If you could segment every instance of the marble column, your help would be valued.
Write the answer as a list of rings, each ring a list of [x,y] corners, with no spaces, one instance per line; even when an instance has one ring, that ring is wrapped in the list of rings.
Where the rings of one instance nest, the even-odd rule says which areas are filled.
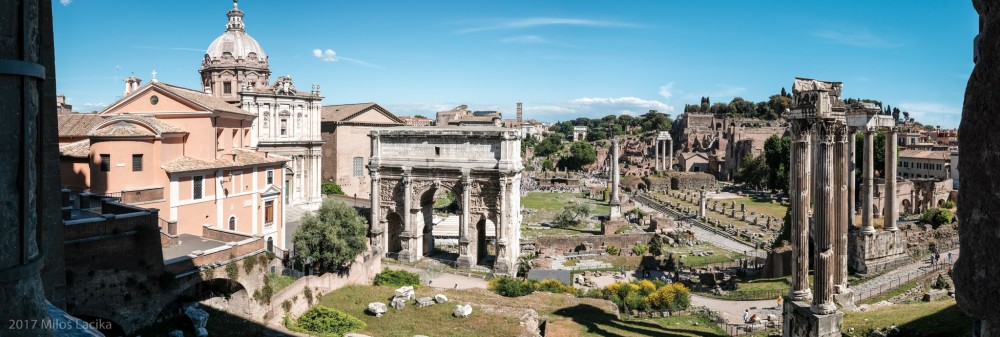
[[[659,139],[658,138],[654,138],[655,147],[654,162],[655,169],[658,173],[661,170],[660,165],[661,161],[660,160],[660,149],[661,143]]]
[[[898,147],[897,142],[897,131],[895,127],[886,132],[885,139],[885,196],[884,198],[885,202],[883,207],[885,214],[883,219],[885,224],[885,230],[890,231],[897,231],[898,209],[896,188],[897,190],[897,167],[898,163],[897,156]]]
[[[672,169],[673,156],[672,145],[672,138],[668,138],[667,140],[666,155],[665,159],[666,171],[671,173]]]
[[[815,250],[814,257],[816,264],[814,271],[812,312],[819,315],[833,314],[837,310],[833,300],[833,278],[836,265],[836,260],[834,247],[835,243],[836,212],[835,205],[835,179],[834,158],[835,136],[834,131],[835,125],[833,121],[821,121],[816,124],[815,132],[817,137],[817,159],[814,181],[814,190],[816,191],[813,220],[814,226],[813,237]]]
[[[409,168],[405,168],[402,177],[402,182],[404,190],[404,196],[403,209],[399,212],[402,217],[404,230],[400,235],[403,246],[399,254],[399,260],[409,262],[414,262],[420,256],[415,251],[417,243],[413,238],[417,232],[413,227],[413,215],[411,210],[412,206],[412,177]]]
[[[852,229],[857,226],[854,215],[857,215],[856,188],[856,175],[857,177],[856,169],[857,165],[856,160],[856,136],[857,130],[850,127],[848,134],[848,208],[849,212],[848,223],[848,228]]]
[[[790,178],[791,226],[792,268],[791,298],[796,301],[802,301],[807,302],[811,300],[812,295],[808,281],[809,263],[808,250],[809,238],[810,177],[808,168],[811,161],[810,148],[810,127],[809,122],[802,120],[792,120],[791,129]]]
[[[620,185],[620,170],[618,160],[619,156],[618,143],[616,139],[613,139],[612,142],[610,154],[610,173],[611,177],[610,206],[610,212],[609,217],[611,220],[615,220],[621,217],[621,205],[619,193]]]
[[[495,247],[496,258],[493,269],[495,274],[505,274],[510,275],[513,266],[507,255],[506,249],[508,243],[506,239],[510,224],[511,201],[508,197],[512,194],[509,192],[511,180],[505,175],[501,175],[500,184],[499,210],[498,214],[499,222],[496,226]],[[512,272],[516,275],[516,269]]]
[[[835,129],[834,173],[835,179],[834,202],[835,208],[834,252],[835,250],[834,285],[846,287],[848,275],[847,264],[848,255],[847,248],[847,238],[850,219],[853,215],[849,206],[849,185],[853,179],[848,175],[850,171],[849,165],[851,161],[849,157],[850,151],[848,147],[850,134],[846,125],[838,124]],[[838,289],[839,294],[844,289]]]
[[[384,256],[383,243],[383,238],[381,234],[383,233],[383,223],[381,214],[380,175],[377,167],[372,167],[370,170],[371,181],[370,222],[369,236],[371,249],[376,256]]]
[[[873,234],[876,232],[873,222],[873,207],[874,185],[873,173],[874,159],[873,155],[874,149],[873,141],[874,137],[874,131],[867,129],[863,131],[864,133],[863,155],[862,206],[862,232],[866,234]]]
[[[461,179],[462,197],[461,208],[462,206],[462,213],[460,217],[459,230],[459,257],[456,264],[461,268],[471,268],[476,262],[476,257],[469,254],[470,237],[468,237],[471,207],[471,182],[469,170],[463,170]]]

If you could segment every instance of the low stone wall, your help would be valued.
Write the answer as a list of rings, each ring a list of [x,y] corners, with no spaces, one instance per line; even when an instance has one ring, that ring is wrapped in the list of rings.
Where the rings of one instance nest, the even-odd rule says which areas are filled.
[[[319,303],[316,299],[323,294],[330,292],[348,285],[366,285],[371,283],[375,275],[382,270],[381,258],[371,255],[366,261],[364,256],[359,256],[348,271],[343,273],[328,273],[318,276],[307,276],[300,278],[276,294],[272,296],[268,316],[272,322],[281,325],[281,321],[285,314],[289,314],[293,316],[299,316],[309,309],[310,301],[306,300],[304,293],[305,288],[310,288],[314,297],[312,304]],[[289,311],[285,311],[283,304],[287,300],[291,305]],[[363,306],[368,305],[364,302]]]
[[[170,264],[165,265],[166,270],[175,274],[182,274],[200,266],[204,266],[219,262],[229,261],[234,258],[239,257],[265,249],[265,241],[259,237],[245,240],[238,242],[234,245],[230,246],[229,245],[202,252],[199,254],[192,253],[186,258],[173,259]]]
[[[792,267],[792,253],[791,246],[784,246],[775,249],[768,253],[764,265],[762,273],[762,277],[767,278],[773,278],[789,276],[791,275]]]
[[[710,174],[699,172],[677,172],[671,174],[671,188],[675,190],[695,190],[705,188],[714,189],[716,182],[716,178]]]
[[[850,231],[848,239],[848,266],[851,271],[858,273],[867,273],[871,269],[878,269],[884,265],[890,264],[907,257],[907,242],[902,231],[879,231],[873,234],[865,234],[860,231]]]
[[[601,247],[614,246],[620,249],[624,252],[629,252],[637,244],[648,244],[652,239],[655,233],[631,233],[627,234],[599,235],[545,235],[537,237],[535,246],[537,251],[546,255],[561,255],[568,252],[576,251],[578,247],[588,244],[595,249]]]
[[[248,239],[252,238],[253,236],[243,234],[236,232],[221,229],[211,228],[210,225],[204,225],[203,230],[202,237],[213,240],[224,242],[239,242]]]

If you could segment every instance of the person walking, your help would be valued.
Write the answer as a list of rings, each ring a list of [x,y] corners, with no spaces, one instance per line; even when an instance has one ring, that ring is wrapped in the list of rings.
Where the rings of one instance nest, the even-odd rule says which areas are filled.
[[[952,252],[949,251],[947,254],[947,259],[948,263],[951,263],[952,261]]]

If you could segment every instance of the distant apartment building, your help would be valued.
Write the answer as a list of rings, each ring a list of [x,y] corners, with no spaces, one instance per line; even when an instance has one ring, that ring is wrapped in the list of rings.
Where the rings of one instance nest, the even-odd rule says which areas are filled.
[[[897,170],[900,177],[909,179],[910,178],[952,178],[951,173],[952,169],[951,164],[951,152],[947,151],[934,151],[908,149],[900,151]]]
[[[322,107],[321,126],[321,131],[323,142],[323,156],[322,163],[323,181],[332,181],[340,185],[345,194],[352,196],[356,195],[360,198],[368,199],[371,192],[371,179],[366,166],[370,158],[372,141],[369,135],[372,128],[403,126],[405,122],[377,103],[359,103],[355,104],[326,105]]]
[[[436,117],[435,126],[503,126],[502,114],[498,111],[473,111],[469,109],[467,105],[461,105],[450,110],[437,112]]]
[[[403,116],[398,118],[403,121],[406,126],[430,126],[434,124],[434,120],[426,118],[416,117]]]
[[[57,99],[56,105],[57,113],[61,115],[62,114],[66,114],[73,113],[72,109],[72,105],[66,103],[66,99],[64,95],[57,95],[56,99]]]
[[[59,131],[61,183],[65,188],[121,198],[123,203],[146,208],[157,208],[162,222],[172,223],[178,234],[202,235],[204,227],[264,237],[272,246],[285,249],[283,191],[280,184],[284,179],[287,159],[254,151],[251,147],[251,127],[256,116],[212,95],[155,81],[140,87],[138,78],[131,77],[126,80],[126,95],[99,113],[59,115]]]

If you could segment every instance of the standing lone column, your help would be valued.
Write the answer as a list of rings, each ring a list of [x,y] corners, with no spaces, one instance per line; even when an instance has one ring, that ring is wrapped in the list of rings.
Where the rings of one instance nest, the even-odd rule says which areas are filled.
[[[854,214],[855,216],[857,213],[857,204],[856,199],[857,195],[856,186],[856,170],[857,166],[856,159],[856,137],[857,129],[848,128],[848,155],[848,208],[849,212],[848,223],[848,228],[853,230],[857,225]]]
[[[803,120],[791,121],[792,138],[790,159],[790,184],[791,210],[792,282],[790,295],[794,301],[802,301],[807,302],[811,300],[812,296],[808,281],[809,265],[808,250],[809,236],[809,200],[810,180],[808,168],[810,160],[810,137],[809,132],[811,128],[807,122]]]
[[[654,138],[655,147],[654,161],[655,171],[658,172],[661,170],[660,165],[660,141],[658,138]]]
[[[672,169],[673,158],[672,143],[672,138],[668,137],[667,141],[666,156],[665,160],[666,164],[666,171],[671,173]]]
[[[814,209],[814,237],[815,251],[814,258],[816,265],[814,272],[812,312],[819,315],[826,315],[836,312],[836,307],[833,301],[833,294],[834,272],[836,264],[834,245],[835,229],[836,225],[835,192],[834,145],[835,147],[834,130],[835,126],[833,121],[823,121],[816,124],[817,148],[817,162],[814,183],[816,194]]]
[[[874,234],[876,231],[873,222],[873,196],[874,190],[873,171],[874,159],[873,154],[874,150],[873,145],[874,131],[867,129],[864,132],[863,156],[862,205],[862,232],[866,234]]]
[[[898,231],[896,223],[898,219],[897,198],[896,187],[897,183],[896,179],[897,173],[897,132],[896,128],[892,128],[886,133],[885,140],[886,153],[885,158],[885,203],[883,207],[885,212],[884,219],[886,231]]]

